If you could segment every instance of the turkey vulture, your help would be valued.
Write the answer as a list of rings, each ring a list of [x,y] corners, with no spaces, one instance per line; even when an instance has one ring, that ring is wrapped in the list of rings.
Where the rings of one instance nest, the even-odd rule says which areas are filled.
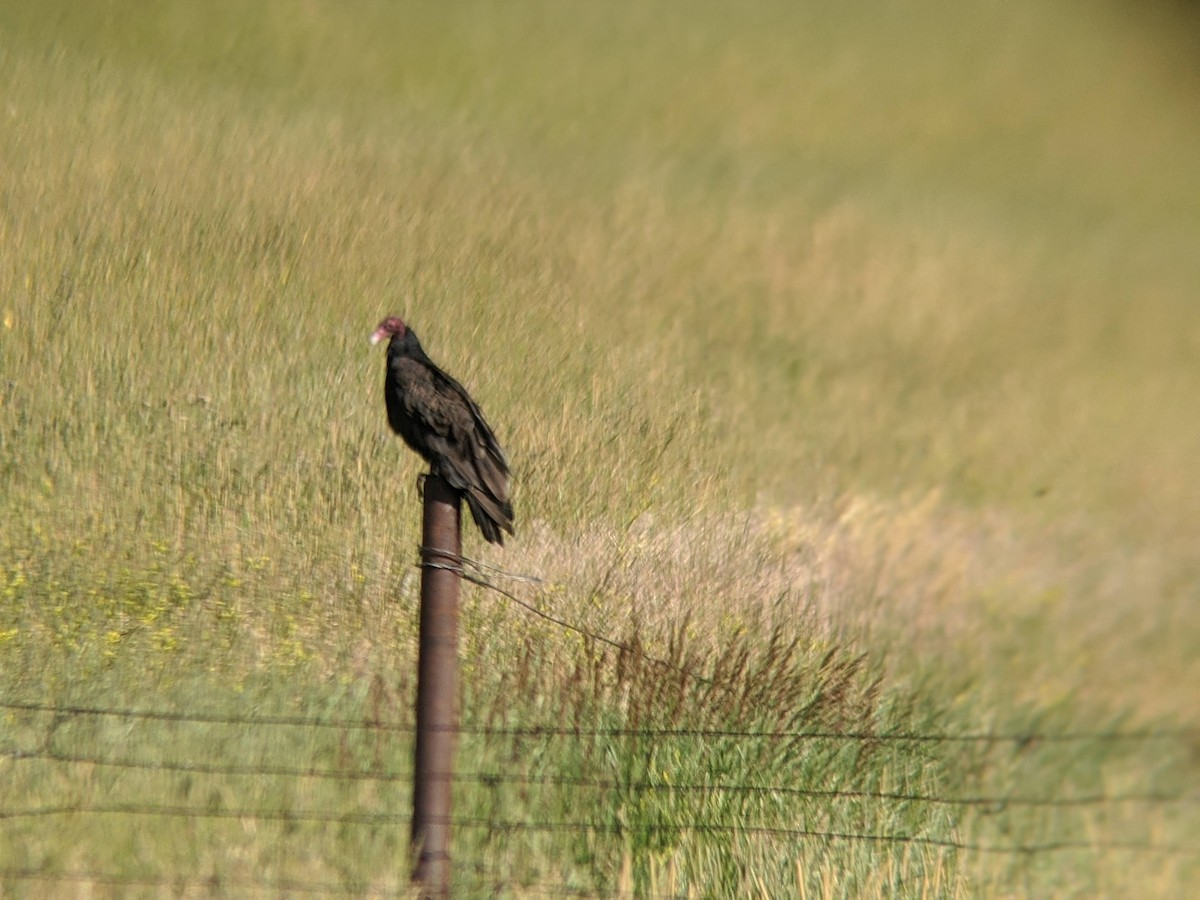
[[[370,338],[372,345],[389,338],[385,384],[385,400],[390,427],[430,464],[432,473],[440,476],[464,498],[486,541],[503,545],[502,529],[513,534],[513,512],[508,493],[508,465],[503,452],[477,404],[454,378],[442,371],[425,354],[414,332],[398,317],[384,318]]]

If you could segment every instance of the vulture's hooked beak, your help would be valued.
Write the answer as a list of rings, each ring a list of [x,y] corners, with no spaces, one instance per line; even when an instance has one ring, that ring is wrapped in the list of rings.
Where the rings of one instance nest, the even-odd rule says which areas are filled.
[[[387,336],[382,328],[375,331],[370,338],[370,344],[373,346],[384,340]]]

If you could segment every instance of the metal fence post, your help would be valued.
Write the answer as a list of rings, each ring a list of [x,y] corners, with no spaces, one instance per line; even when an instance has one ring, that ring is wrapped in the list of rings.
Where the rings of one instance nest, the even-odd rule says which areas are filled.
[[[419,652],[411,845],[414,854],[412,878],[424,898],[449,896],[450,872],[449,839],[453,763],[457,724],[457,686],[458,678],[457,633],[461,554],[460,498],[441,477],[430,473],[425,480],[423,522]]]

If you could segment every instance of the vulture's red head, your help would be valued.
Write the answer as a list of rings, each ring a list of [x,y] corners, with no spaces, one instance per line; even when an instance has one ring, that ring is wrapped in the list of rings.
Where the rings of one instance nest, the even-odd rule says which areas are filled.
[[[403,336],[407,331],[407,326],[399,317],[391,316],[383,320],[371,336],[370,340],[373,345],[397,335]]]

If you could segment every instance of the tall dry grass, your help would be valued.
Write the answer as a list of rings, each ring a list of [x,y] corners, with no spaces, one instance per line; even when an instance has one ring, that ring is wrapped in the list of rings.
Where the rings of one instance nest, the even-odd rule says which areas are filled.
[[[746,706],[660,678],[487,592],[467,592],[464,710],[489,715],[520,695],[516,719],[630,717],[796,724],[810,691],[827,699],[819,725],[1048,728],[1196,722],[1197,420],[1196,120],[1186,33],[1111,7],[1025,4],[970,14],[942,3],[929,16],[823,8],[677,11],[663,4],[622,11],[261,4],[124,4],[5,6],[0,155],[0,472],[0,641],[5,695],[319,712],[368,706],[374,689],[403,711],[413,653],[415,463],[386,432],[366,333],[386,310],[408,316],[432,353],[479,397],[514,459],[520,536],[502,555],[467,540],[484,561],[544,579],[518,592],[541,610],[690,666],[734,672]],[[640,844],[476,834],[463,848],[507,890],[566,879],[585,889],[682,890],[710,879],[732,894],[1182,892],[1194,862],[1084,852],[1024,860],[833,844],[794,857],[769,839],[722,846],[643,830]],[[768,771],[782,782],[912,783],[933,790],[1194,789],[1195,764],[1170,749],[1147,756],[1099,744],[1010,758],[910,753],[868,760],[726,748],[662,762],[676,777]],[[1195,819],[1175,807],[1018,814],[967,824],[930,809],[751,809],[708,809],[726,822],[762,814],[980,839],[1188,837]],[[7,825],[8,863],[261,869],[264,845],[211,828],[189,856],[165,828],[158,846],[130,819],[109,856],[88,842],[97,824],[80,815],[63,832]],[[314,830],[298,833],[277,870],[390,890],[383,872],[401,849],[383,831],[358,855]],[[487,787],[463,795],[463,808],[517,815],[574,810],[577,796],[513,798]],[[614,756],[627,775],[654,758],[654,749],[587,746],[538,758],[544,773]],[[182,786],[67,773],[65,790],[96,797]],[[282,751],[291,760],[373,753],[369,738],[340,750],[310,734]],[[256,788],[257,803],[334,802],[282,780]],[[50,771],[22,773],[24,796],[51,801],[65,788]],[[466,746],[464,762],[481,765],[533,754],[532,749]],[[364,790],[336,802],[395,813],[404,799]],[[642,821],[686,821],[687,805],[634,809]],[[73,738],[98,753],[122,738],[116,727]],[[180,738],[145,731],[129,745],[153,753]],[[201,755],[227,752],[225,733],[191,736]],[[622,816],[644,798],[614,796],[595,809]],[[36,718],[5,723],[22,740],[45,726]]]

